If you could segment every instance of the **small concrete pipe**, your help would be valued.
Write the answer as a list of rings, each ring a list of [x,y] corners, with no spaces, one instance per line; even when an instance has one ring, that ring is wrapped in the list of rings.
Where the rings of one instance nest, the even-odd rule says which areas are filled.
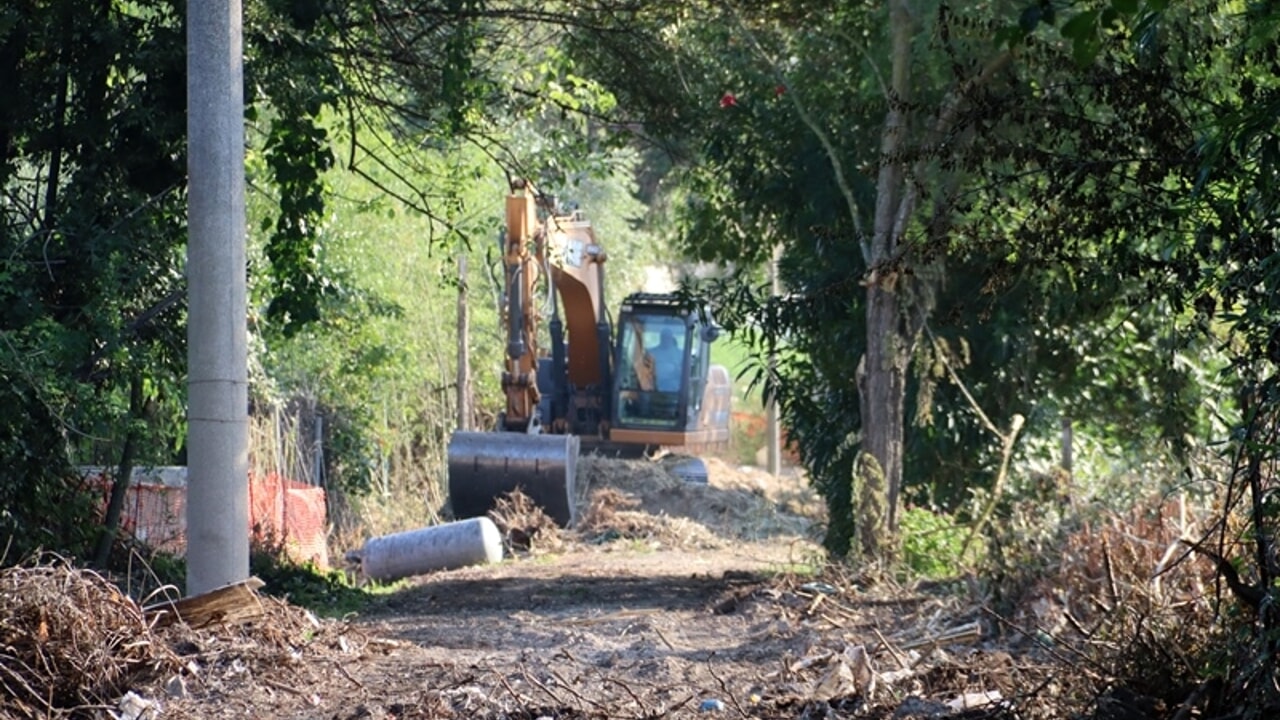
[[[361,572],[368,579],[390,581],[434,571],[497,562],[503,558],[501,535],[494,523],[487,516],[468,519],[370,539],[365,544],[360,554]]]

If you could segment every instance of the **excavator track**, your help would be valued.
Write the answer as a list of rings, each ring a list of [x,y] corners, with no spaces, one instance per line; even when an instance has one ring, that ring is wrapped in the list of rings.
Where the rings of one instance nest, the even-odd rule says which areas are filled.
[[[505,432],[455,432],[448,445],[448,485],[453,514],[459,519],[486,515],[499,497],[518,488],[544,510],[551,519],[561,526],[569,526],[575,518],[574,479],[579,448],[579,437],[571,435],[548,435]]]

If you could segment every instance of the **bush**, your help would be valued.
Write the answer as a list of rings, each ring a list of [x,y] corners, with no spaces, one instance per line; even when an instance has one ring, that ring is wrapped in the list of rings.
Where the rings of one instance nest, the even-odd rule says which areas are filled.
[[[963,545],[969,532],[967,528],[958,524],[951,515],[916,506],[907,508],[900,518],[900,531],[903,543],[902,557],[905,567],[915,575],[932,579],[940,579],[958,576],[964,568]]]
[[[7,409],[0,421],[0,536],[0,565],[14,564],[41,550],[77,557],[87,554],[99,527],[92,498],[68,461],[61,423],[39,389],[22,378],[11,376],[0,369],[0,407]]]

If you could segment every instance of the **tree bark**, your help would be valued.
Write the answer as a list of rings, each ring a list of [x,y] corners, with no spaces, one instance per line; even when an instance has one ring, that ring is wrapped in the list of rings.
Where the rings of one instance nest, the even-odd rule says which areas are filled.
[[[905,377],[911,338],[904,336],[894,262],[897,257],[905,206],[912,204],[912,194],[904,185],[906,169],[901,153],[907,130],[907,104],[910,99],[912,17],[906,0],[893,0],[890,10],[892,45],[892,71],[885,126],[882,135],[873,232],[870,245],[866,303],[867,345],[859,386],[861,401],[862,448],[875,462],[886,497],[882,512],[859,509],[856,522],[864,553],[879,554],[885,544],[871,539],[883,540],[896,531],[896,508],[901,484],[904,423]]]
[[[110,554],[119,531],[123,507],[131,481],[138,435],[134,421],[144,418],[143,395],[143,384],[141,374],[135,371],[131,379],[130,398],[130,406],[126,421],[126,435],[119,466],[112,484],[110,496],[102,530],[94,553],[94,566],[105,570],[110,560]]]
[[[471,379],[469,355],[469,317],[467,276],[468,272],[468,260],[465,252],[460,252],[458,259],[457,337],[456,403],[457,413],[457,429],[464,431],[471,429],[473,416]]]
[[[909,358],[909,338],[903,337],[898,294],[892,288],[870,287],[867,294],[867,350],[864,381],[861,390],[861,409],[863,433],[863,450],[875,459],[882,473],[886,496],[883,532],[896,532],[896,506],[902,478],[906,370]]]

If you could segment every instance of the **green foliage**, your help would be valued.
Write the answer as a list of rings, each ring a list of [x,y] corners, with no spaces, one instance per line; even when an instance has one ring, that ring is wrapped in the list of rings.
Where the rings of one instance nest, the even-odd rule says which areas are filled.
[[[5,466],[6,531],[15,531],[20,543],[78,553],[93,530],[95,508],[80,489],[71,461],[116,463],[126,434],[130,379],[140,373],[146,378],[146,400],[151,423],[138,456],[151,461],[172,454],[181,411],[179,367],[183,356],[181,244],[184,236],[185,60],[180,13],[172,2],[157,0],[146,5],[61,2],[7,6],[0,13],[0,78],[10,98],[0,110],[0,208],[0,373],[11,414],[0,425],[0,464]]]
[[[278,202],[279,214],[266,247],[274,296],[266,311],[266,317],[279,323],[285,335],[296,333],[302,326],[320,319],[320,300],[325,284],[317,266],[316,243],[325,208],[322,175],[334,162],[326,131],[308,117],[291,116],[272,121],[264,149],[265,160],[279,193]]]
[[[258,547],[250,556],[250,574],[264,581],[263,593],[286,600],[293,605],[305,608],[322,617],[342,618],[365,609],[373,599],[368,592],[352,584],[341,570],[323,570],[310,563],[298,564],[278,553]]]
[[[887,160],[906,166],[922,202],[893,266],[904,324],[927,324],[939,345],[906,334],[915,365],[907,390],[917,423],[905,436],[907,495],[957,510],[992,479],[1000,446],[976,417],[973,401],[998,423],[1018,413],[1029,418],[1028,437],[1053,438],[1064,415],[1085,430],[1107,436],[1111,453],[1158,456],[1230,421],[1232,390],[1214,376],[1221,337],[1194,299],[1200,246],[1185,240],[1196,224],[1183,212],[1197,166],[1187,161],[1200,99],[1224,95],[1214,84],[1223,56],[1211,54],[1202,74],[1190,70],[1199,51],[1186,48],[1164,58],[1151,52],[1153,39],[1171,31],[1212,48],[1231,28],[1196,25],[1198,9],[1167,11],[1161,4],[1114,3],[1038,4],[1023,14],[1012,55],[992,47],[989,29],[1008,18],[942,2],[919,13],[910,61],[914,68],[905,145],[893,159],[879,156],[879,133],[890,104],[881,85],[889,70],[887,20],[882,9],[839,3],[814,14],[698,8],[674,23],[656,19],[629,54],[642,54],[657,72],[635,83],[605,39],[583,47],[622,104],[643,109],[650,127],[698,159],[677,175],[689,192],[681,213],[687,250],[696,257],[733,265],[733,274],[699,288],[715,304],[717,319],[757,352],[745,376],[778,398],[808,470],[830,505],[829,549],[841,553],[851,538],[849,476],[862,437],[856,370],[866,344],[865,298],[868,273],[858,226],[870,227],[877,174]],[[776,243],[786,247],[781,267],[786,296],[771,300],[757,269]],[[1080,42],[1021,41],[1097,8],[1070,28]],[[942,370],[944,360],[954,367],[974,401]],[[1099,60],[1082,74],[1075,62],[1087,57]]]
[[[907,506],[900,518],[900,535],[902,539],[902,563],[913,574],[924,578],[939,579],[956,578],[969,566],[962,554],[964,542],[969,530],[956,522],[955,517],[947,513],[920,506]]]
[[[96,513],[92,496],[68,462],[61,435],[50,430],[59,427],[59,419],[54,416],[46,390],[31,385],[26,378],[9,374],[0,368],[0,405],[9,410],[0,424],[0,458],[6,468],[0,479],[0,564],[6,565],[23,561],[38,551],[49,551],[68,556],[80,556],[89,550],[95,537],[94,528]]]

